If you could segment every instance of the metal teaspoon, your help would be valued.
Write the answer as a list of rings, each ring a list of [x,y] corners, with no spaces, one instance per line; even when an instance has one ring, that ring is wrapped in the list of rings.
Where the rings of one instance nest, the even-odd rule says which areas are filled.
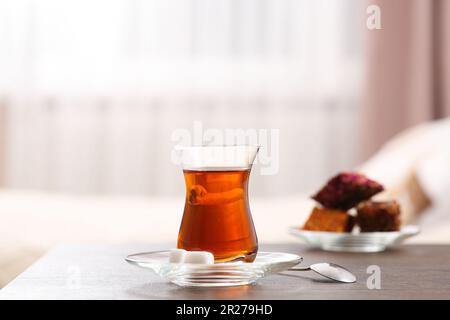
[[[339,265],[331,263],[318,263],[310,265],[309,267],[297,267],[288,269],[287,271],[307,271],[311,270],[327,278],[338,282],[351,283],[356,282],[356,278],[350,271],[343,267]]]

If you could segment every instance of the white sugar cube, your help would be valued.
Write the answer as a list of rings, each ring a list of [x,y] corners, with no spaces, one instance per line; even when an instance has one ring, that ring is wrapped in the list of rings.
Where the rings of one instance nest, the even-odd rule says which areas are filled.
[[[170,250],[169,261],[171,263],[183,263],[187,254],[187,251],[183,249],[172,249]]]
[[[214,264],[214,257],[212,253],[205,251],[188,251],[186,254],[184,261],[185,263],[198,264]]]

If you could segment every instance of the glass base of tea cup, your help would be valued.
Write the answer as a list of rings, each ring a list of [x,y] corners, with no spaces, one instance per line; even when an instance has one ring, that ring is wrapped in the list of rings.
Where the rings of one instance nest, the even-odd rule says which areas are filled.
[[[238,286],[251,284],[264,276],[264,272],[257,272],[253,271],[249,272],[238,272],[233,271],[229,272],[223,272],[219,275],[215,275],[214,273],[202,273],[199,275],[194,273],[190,274],[179,275],[172,277],[168,277],[168,280],[177,285],[184,287],[217,287]]]
[[[216,250],[212,250],[208,248],[202,248],[195,246],[189,245],[181,240],[179,240],[177,247],[179,249],[183,249],[189,251],[206,251],[210,252],[214,254],[214,263],[239,262],[245,262],[250,263],[254,261],[257,255],[258,247],[248,250],[243,251],[239,251],[223,252],[223,249],[219,254]]]
[[[252,262],[255,260],[257,254],[257,250],[253,252],[236,256],[235,255],[230,257],[219,258],[215,258],[215,263],[234,262],[239,262],[239,261],[251,263]]]

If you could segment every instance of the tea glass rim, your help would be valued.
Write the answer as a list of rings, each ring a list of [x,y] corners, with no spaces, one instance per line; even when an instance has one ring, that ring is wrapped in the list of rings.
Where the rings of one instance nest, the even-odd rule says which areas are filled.
[[[244,144],[236,145],[204,145],[180,146],[174,150],[178,155],[179,159],[178,160],[184,171],[185,170],[194,170],[203,171],[207,169],[213,171],[223,170],[250,169],[260,149],[260,145]]]

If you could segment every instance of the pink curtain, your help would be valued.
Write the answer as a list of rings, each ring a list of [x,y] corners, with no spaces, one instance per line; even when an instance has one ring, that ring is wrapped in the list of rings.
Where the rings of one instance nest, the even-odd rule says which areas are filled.
[[[0,100],[0,187],[5,184],[4,183],[5,167],[4,165],[5,159],[4,160],[5,154],[5,138],[6,130],[5,125],[6,127],[5,114],[5,109],[4,105],[5,103],[1,98]]]
[[[406,128],[425,121],[450,116],[450,0],[374,0],[369,3],[379,5],[381,12],[381,30],[367,30],[365,39],[366,59],[366,80],[361,121],[361,160],[365,160],[392,136]]]

